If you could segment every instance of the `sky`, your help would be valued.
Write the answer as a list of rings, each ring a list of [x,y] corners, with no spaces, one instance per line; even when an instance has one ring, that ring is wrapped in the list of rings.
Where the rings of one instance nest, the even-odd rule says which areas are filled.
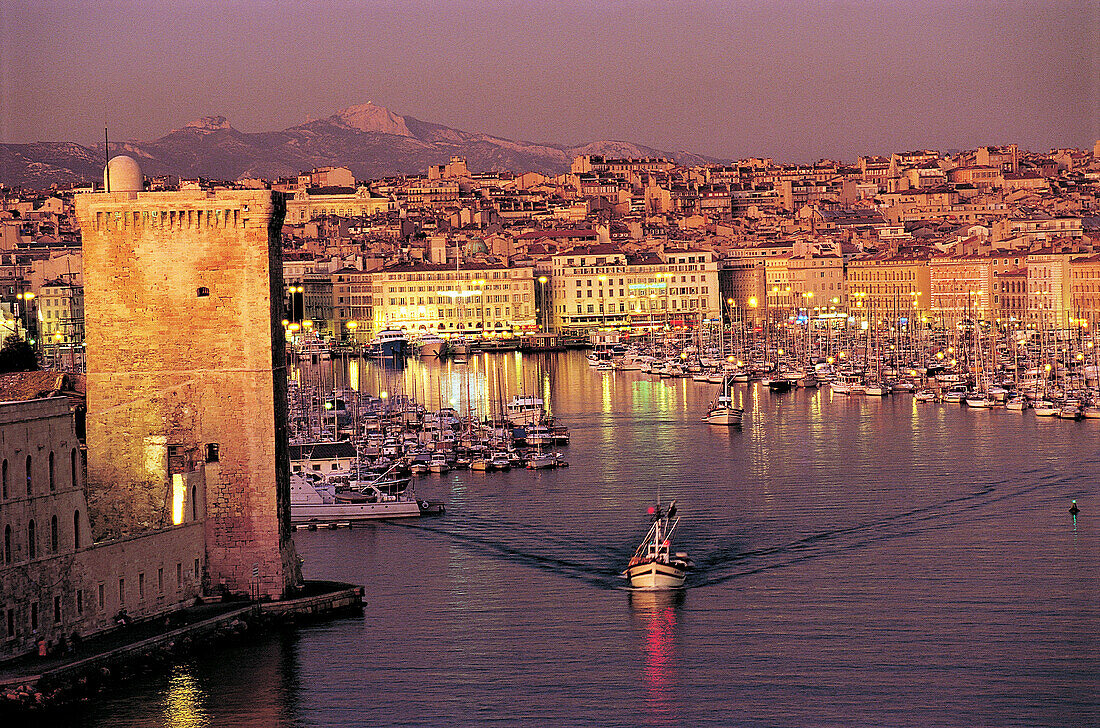
[[[1037,151],[1070,146],[1090,148],[1100,136],[1100,1],[884,0],[757,1],[627,0],[552,2],[421,0],[143,0],[0,0],[0,142],[67,141],[95,144],[108,123],[112,139],[155,139],[204,115],[223,115],[240,131],[280,130],[367,101],[422,120],[520,140],[564,144],[613,139],[731,159],[758,156],[801,162],[918,148],[957,149],[1013,142]]]

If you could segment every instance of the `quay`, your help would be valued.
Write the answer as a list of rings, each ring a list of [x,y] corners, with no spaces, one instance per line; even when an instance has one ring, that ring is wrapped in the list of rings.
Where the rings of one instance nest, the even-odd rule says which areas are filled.
[[[193,652],[252,638],[276,628],[292,626],[300,621],[329,618],[360,613],[365,604],[363,587],[328,581],[306,581],[299,596],[278,601],[260,602],[226,601],[201,603],[164,617],[137,622],[99,634],[76,645],[68,644],[63,653],[26,655],[0,663],[0,716],[57,708],[76,702],[117,682],[161,668]]]

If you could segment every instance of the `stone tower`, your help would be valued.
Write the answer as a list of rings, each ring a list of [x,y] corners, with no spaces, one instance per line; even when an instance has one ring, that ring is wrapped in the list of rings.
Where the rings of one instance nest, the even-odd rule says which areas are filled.
[[[297,558],[291,538],[285,352],[282,318],[280,230],[286,206],[281,195],[270,191],[214,191],[142,192],[137,163],[110,162],[110,192],[79,195],[75,204],[83,236],[87,362],[87,425],[89,506],[97,536],[120,536],[172,525],[172,483],[205,472],[207,588],[281,598],[297,579]]]

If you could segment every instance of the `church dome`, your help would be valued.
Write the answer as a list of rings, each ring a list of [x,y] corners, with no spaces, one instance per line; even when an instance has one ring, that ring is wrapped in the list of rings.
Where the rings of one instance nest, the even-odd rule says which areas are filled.
[[[104,171],[104,189],[113,192],[138,192],[143,190],[143,176],[137,161],[128,156],[122,155],[114,157],[110,160]]]

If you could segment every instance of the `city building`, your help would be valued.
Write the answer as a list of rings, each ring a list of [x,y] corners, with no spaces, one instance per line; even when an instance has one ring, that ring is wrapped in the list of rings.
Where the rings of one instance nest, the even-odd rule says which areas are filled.
[[[1070,262],[1071,306],[1074,317],[1081,328],[1100,328],[1100,254],[1078,256]]]
[[[850,308],[860,308],[872,312],[877,317],[894,320],[903,318],[926,323],[932,306],[930,267],[931,254],[926,252],[916,252],[905,254],[884,253],[854,256],[848,261],[847,282]]]
[[[533,268],[512,268],[497,264],[477,263],[460,268],[441,264],[399,264],[375,272],[370,275],[374,291],[373,319],[372,324],[375,331],[386,328],[399,328],[414,332],[432,332],[449,335],[461,334],[472,335],[506,336],[534,330],[537,326]]]
[[[627,253],[615,243],[578,247],[552,255],[551,296],[554,329],[559,330],[590,330],[609,327],[617,327],[642,330],[669,326],[690,327],[721,316],[723,307],[718,281],[718,264],[712,252],[697,250],[667,251],[660,253]]]
[[[111,539],[95,539],[95,524],[84,488],[83,397],[78,380],[58,372],[42,371],[0,376],[0,529],[4,530],[0,565],[0,657],[15,656],[116,627],[120,613],[132,619],[152,618],[192,604],[201,595],[205,562],[204,497],[201,479],[189,479],[178,500],[172,502],[171,521],[161,528],[141,534]]]

